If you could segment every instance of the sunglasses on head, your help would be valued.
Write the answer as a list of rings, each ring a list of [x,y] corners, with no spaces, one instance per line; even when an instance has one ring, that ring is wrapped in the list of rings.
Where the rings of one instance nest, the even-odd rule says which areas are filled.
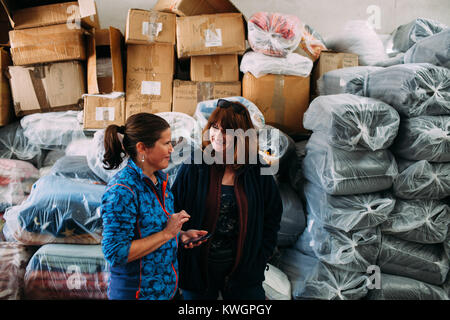
[[[219,99],[217,103],[217,106],[225,109],[230,107],[231,106],[236,113],[240,114],[244,114],[245,110],[245,109],[242,105],[222,99]]]

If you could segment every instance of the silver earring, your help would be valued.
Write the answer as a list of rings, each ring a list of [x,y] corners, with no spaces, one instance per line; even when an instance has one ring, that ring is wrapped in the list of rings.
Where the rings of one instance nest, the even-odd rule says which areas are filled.
[[[141,162],[144,162],[145,160],[145,155],[143,155],[142,158]]]

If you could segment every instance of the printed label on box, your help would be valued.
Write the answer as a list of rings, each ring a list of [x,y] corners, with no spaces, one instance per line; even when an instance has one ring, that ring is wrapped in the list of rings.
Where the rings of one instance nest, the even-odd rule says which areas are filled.
[[[208,29],[206,30],[205,31],[205,46],[208,47],[213,47],[222,46],[222,38],[221,29],[217,29],[213,30],[212,29]]]
[[[141,94],[146,95],[161,95],[161,82],[159,81],[142,81],[141,88]]]
[[[161,23],[155,23],[144,21],[142,25],[142,34],[145,35],[146,35],[152,38],[155,37],[159,36],[158,35],[162,30],[163,24]]]
[[[114,121],[115,119],[115,111],[114,107],[96,107],[96,115],[95,120],[98,121]]]

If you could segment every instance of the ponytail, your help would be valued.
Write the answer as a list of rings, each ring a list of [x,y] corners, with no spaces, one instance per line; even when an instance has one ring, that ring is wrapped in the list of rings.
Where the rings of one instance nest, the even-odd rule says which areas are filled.
[[[123,132],[123,126],[122,128],[118,126],[113,124],[108,126],[105,131],[104,138],[104,142],[105,152],[103,160],[104,168],[107,170],[111,170],[115,169],[119,167],[123,160],[122,153],[125,153],[122,143],[119,138],[118,133]]]

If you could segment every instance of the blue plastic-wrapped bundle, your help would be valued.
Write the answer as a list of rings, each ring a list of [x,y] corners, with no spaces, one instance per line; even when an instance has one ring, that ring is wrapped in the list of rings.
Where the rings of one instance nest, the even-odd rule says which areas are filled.
[[[434,65],[443,67],[450,68],[450,27],[448,29],[419,41],[415,44],[405,53],[404,58],[404,63],[430,63]]]

